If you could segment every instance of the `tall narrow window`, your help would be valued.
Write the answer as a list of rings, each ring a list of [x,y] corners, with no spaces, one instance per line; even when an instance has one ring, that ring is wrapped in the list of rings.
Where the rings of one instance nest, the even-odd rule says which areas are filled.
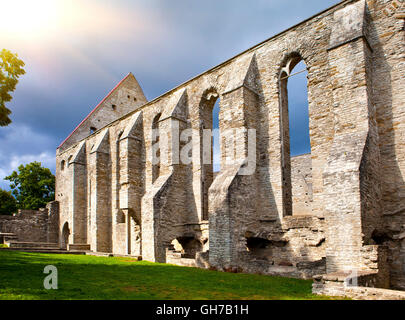
[[[116,194],[116,207],[118,208],[117,212],[116,221],[117,224],[121,223],[125,223],[125,215],[122,209],[121,208],[120,197],[120,193],[122,185],[121,174],[121,149],[120,140],[123,134],[122,130],[118,133],[116,141],[116,171],[115,178],[117,183]]]
[[[160,173],[160,147],[159,126],[159,120],[161,116],[161,113],[160,113],[154,117],[152,124],[152,184],[159,177]]]
[[[282,151],[283,201],[284,215],[304,215],[311,214],[312,210],[312,168],[309,123],[309,116],[307,74],[306,65],[299,55],[293,55],[282,68],[280,75],[280,91]]]
[[[292,157],[304,154],[312,153],[311,152],[309,129],[309,111],[308,104],[307,81],[307,74],[306,65],[302,59],[292,71],[291,75],[288,79],[288,100],[289,118],[290,148]]]
[[[206,132],[203,133],[204,139],[202,139],[203,150],[202,163],[201,179],[202,183],[201,189],[202,195],[202,220],[208,220],[208,191],[214,179],[216,172],[218,172],[220,168],[219,163],[219,136],[218,132],[219,124],[219,103],[218,94],[214,88],[212,88],[205,91],[201,100],[200,107],[200,114],[202,122],[202,129]],[[209,146],[204,145],[207,143],[206,137],[211,137],[209,140]]]
[[[214,177],[220,170],[220,144],[219,123],[219,104],[220,100],[218,99],[217,99],[212,112],[213,126],[213,141],[212,145],[213,163],[213,167]]]

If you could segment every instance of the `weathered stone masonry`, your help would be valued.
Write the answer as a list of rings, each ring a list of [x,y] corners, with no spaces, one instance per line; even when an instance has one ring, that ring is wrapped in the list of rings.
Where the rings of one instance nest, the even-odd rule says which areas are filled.
[[[145,260],[162,262],[196,258],[197,265],[225,270],[237,270],[308,278],[318,274],[333,274],[358,270],[374,278],[368,285],[405,289],[405,96],[404,3],[398,0],[347,0],[267,40],[151,101],[147,102],[134,76],[129,73],[57,149],[56,198],[60,206],[59,241],[74,244],[90,244],[91,250],[141,256]],[[289,148],[286,77],[301,59],[306,63],[308,74],[308,93],[311,154],[291,159]],[[220,128],[221,171],[214,176],[211,165],[203,164],[203,129],[212,128],[212,107],[220,99],[219,124]],[[238,136],[236,149],[231,149],[228,143],[230,129],[256,129],[256,166],[253,175],[237,174],[245,167],[249,141],[247,132]],[[176,146],[187,144],[178,134],[188,128],[193,130],[190,165],[176,162]],[[151,163],[154,157],[152,128],[168,134],[164,142],[159,136],[160,156],[168,158],[158,164]],[[326,276],[318,279],[318,289],[331,281]],[[225,161],[230,155],[237,161],[230,165]]]
[[[12,216],[4,215],[0,215],[0,232],[14,234],[19,242],[25,242],[58,243],[59,231],[59,209],[58,202],[54,201],[47,204],[46,208],[42,208],[39,210],[19,210],[18,213]]]

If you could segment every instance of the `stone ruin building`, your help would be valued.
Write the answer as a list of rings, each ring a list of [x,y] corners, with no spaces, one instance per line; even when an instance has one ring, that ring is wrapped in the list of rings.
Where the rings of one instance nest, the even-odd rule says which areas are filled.
[[[237,272],[257,273],[315,279],[313,292],[332,294],[348,293],[347,280],[356,280],[358,286],[373,288],[405,289],[405,70],[404,4],[402,0],[346,0],[282,32],[148,102],[134,75],[128,74],[76,128],[57,149],[56,184],[56,206],[59,214],[59,242],[62,247],[137,256],[149,261],[173,263]],[[298,157],[290,157],[287,81],[294,67],[303,60],[307,68],[310,142],[312,153]],[[203,161],[203,129],[213,128],[212,109],[218,98],[220,107],[219,115],[221,170],[214,174],[212,165]],[[226,142],[231,129],[256,129],[254,174],[240,175],[245,166],[250,144],[247,133],[238,135],[238,148],[231,149]],[[188,164],[175,162],[174,148],[185,144],[176,132],[193,128],[191,155],[193,160]],[[165,148],[167,161],[155,164],[152,145]],[[152,133],[152,129],[168,133],[164,145]],[[230,155],[235,159],[231,165],[225,161]]]

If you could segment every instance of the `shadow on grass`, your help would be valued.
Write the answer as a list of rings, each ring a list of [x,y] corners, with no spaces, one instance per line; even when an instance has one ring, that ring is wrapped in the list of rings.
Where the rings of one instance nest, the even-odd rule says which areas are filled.
[[[127,258],[45,254],[29,253],[13,251],[0,251],[0,299],[172,299],[209,299],[226,300],[249,299],[323,299],[311,294],[311,280],[303,280],[248,274],[235,274],[140,261]],[[45,265],[55,265],[58,270],[58,290],[46,290],[43,286],[43,281],[46,276],[43,272]]]

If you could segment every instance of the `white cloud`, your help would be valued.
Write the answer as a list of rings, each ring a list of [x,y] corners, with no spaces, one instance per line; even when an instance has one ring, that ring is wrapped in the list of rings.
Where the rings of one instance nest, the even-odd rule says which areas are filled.
[[[47,152],[43,152],[39,154],[31,154],[15,155],[11,157],[9,163],[5,163],[5,165],[0,168],[0,177],[3,179],[17,169],[21,164],[25,165],[32,162],[37,161],[35,162],[40,162],[42,166],[51,169],[54,173],[55,169],[55,155]],[[9,181],[1,180],[0,183],[0,187],[4,189],[8,189]]]
[[[27,164],[34,161],[41,162],[42,166],[49,168],[53,173],[55,170],[55,159],[54,142],[52,138],[46,135],[36,132],[26,125],[13,124],[5,128],[0,128],[0,187],[4,189],[9,189],[9,182],[4,180],[4,177],[9,175],[22,164]]]
[[[19,156],[14,156],[11,158],[10,165],[11,169],[14,170],[20,165],[23,164],[27,164],[35,161],[40,162],[41,162],[42,166],[49,168],[54,169],[55,165],[55,155],[47,152],[44,152],[38,155],[26,154]]]

